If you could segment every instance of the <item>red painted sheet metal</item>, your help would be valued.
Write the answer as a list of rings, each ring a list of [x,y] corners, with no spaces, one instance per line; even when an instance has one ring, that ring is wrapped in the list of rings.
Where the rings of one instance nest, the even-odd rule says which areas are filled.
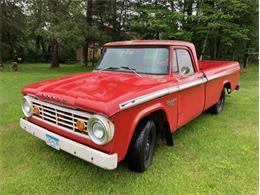
[[[34,95],[43,100],[52,101],[56,103],[90,112],[101,113],[109,117],[119,111],[120,111],[119,104],[139,96],[168,87],[169,81],[173,79],[168,76],[161,76],[143,75],[140,77],[135,74],[118,72],[100,71],[95,72],[87,73],[82,73],[45,81],[27,86],[23,89],[23,93]],[[55,101],[55,98],[50,100],[46,98],[46,95],[59,97],[60,99],[64,99],[64,101]]]

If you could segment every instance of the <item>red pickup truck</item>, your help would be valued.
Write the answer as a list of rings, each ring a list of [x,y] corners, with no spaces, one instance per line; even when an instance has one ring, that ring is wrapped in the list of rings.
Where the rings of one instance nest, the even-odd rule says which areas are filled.
[[[230,61],[198,61],[193,43],[188,42],[164,40],[137,40],[131,41],[110,42],[104,45],[101,58],[94,72],[86,72],[49,80],[26,86],[22,91],[23,95],[22,108],[25,117],[20,119],[20,126],[26,131],[43,140],[50,146],[58,150],[62,150],[105,169],[115,169],[120,161],[126,159],[130,169],[136,171],[143,172],[152,164],[156,142],[159,138],[165,140],[166,144],[173,146],[172,133],[199,115],[205,110],[209,110],[216,115],[223,110],[225,99],[225,94],[239,89],[240,66],[238,62]]]

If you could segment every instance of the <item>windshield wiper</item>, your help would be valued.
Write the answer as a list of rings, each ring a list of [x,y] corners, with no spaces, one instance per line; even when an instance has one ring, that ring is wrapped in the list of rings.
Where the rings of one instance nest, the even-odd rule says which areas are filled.
[[[140,77],[142,76],[136,72],[136,69],[129,67],[125,66],[121,66],[120,69],[124,69],[129,70],[133,72]]]
[[[108,67],[101,69],[103,68],[99,69],[97,69],[102,71],[105,70],[116,70],[121,68],[115,67],[110,66],[112,67]]]
[[[98,70],[104,71],[107,70],[117,70],[122,69],[129,70],[133,72],[140,77],[141,77],[141,75],[137,73],[135,69],[133,68],[132,68],[125,66],[118,67],[114,67],[110,66],[112,67],[108,67],[101,69],[95,69]]]

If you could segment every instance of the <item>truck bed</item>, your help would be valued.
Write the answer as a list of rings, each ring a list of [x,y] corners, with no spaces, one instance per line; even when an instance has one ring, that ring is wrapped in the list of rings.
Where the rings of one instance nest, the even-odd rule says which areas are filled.
[[[198,61],[198,64],[200,71],[204,73],[208,80],[212,80],[216,78],[221,77],[228,75],[230,75],[232,78],[233,72],[238,72],[236,71],[240,69],[240,66],[238,62],[234,61],[216,61],[204,60],[200,60],[202,61]]]
[[[220,96],[220,93],[224,85],[226,87],[225,88],[229,89],[229,93],[236,89],[239,89],[239,77],[240,73],[239,72],[240,66],[238,62],[232,61],[217,61],[201,60],[203,61],[198,61],[198,64],[200,69],[204,74],[207,80],[205,94],[205,105],[204,109],[206,109],[215,104],[218,100]]]
[[[205,60],[201,60],[197,62],[199,63],[198,64],[201,71],[205,71],[214,69],[215,70],[217,69],[215,68],[223,69],[228,68],[237,67],[239,65],[238,62],[232,61],[221,61]]]

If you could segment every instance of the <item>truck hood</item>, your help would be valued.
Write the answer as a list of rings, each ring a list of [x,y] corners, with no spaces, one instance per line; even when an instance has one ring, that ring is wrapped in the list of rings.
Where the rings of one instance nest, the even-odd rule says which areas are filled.
[[[22,91],[25,94],[31,94],[43,100],[72,107],[91,112],[100,113],[110,116],[120,111],[119,104],[134,98],[160,89],[167,85],[169,78],[168,76],[159,76],[143,75],[139,76],[132,73],[113,72],[105,71],[95,71],[95,72],[75,74],[73,75],[62,77],[41,82],[26,86]]]

